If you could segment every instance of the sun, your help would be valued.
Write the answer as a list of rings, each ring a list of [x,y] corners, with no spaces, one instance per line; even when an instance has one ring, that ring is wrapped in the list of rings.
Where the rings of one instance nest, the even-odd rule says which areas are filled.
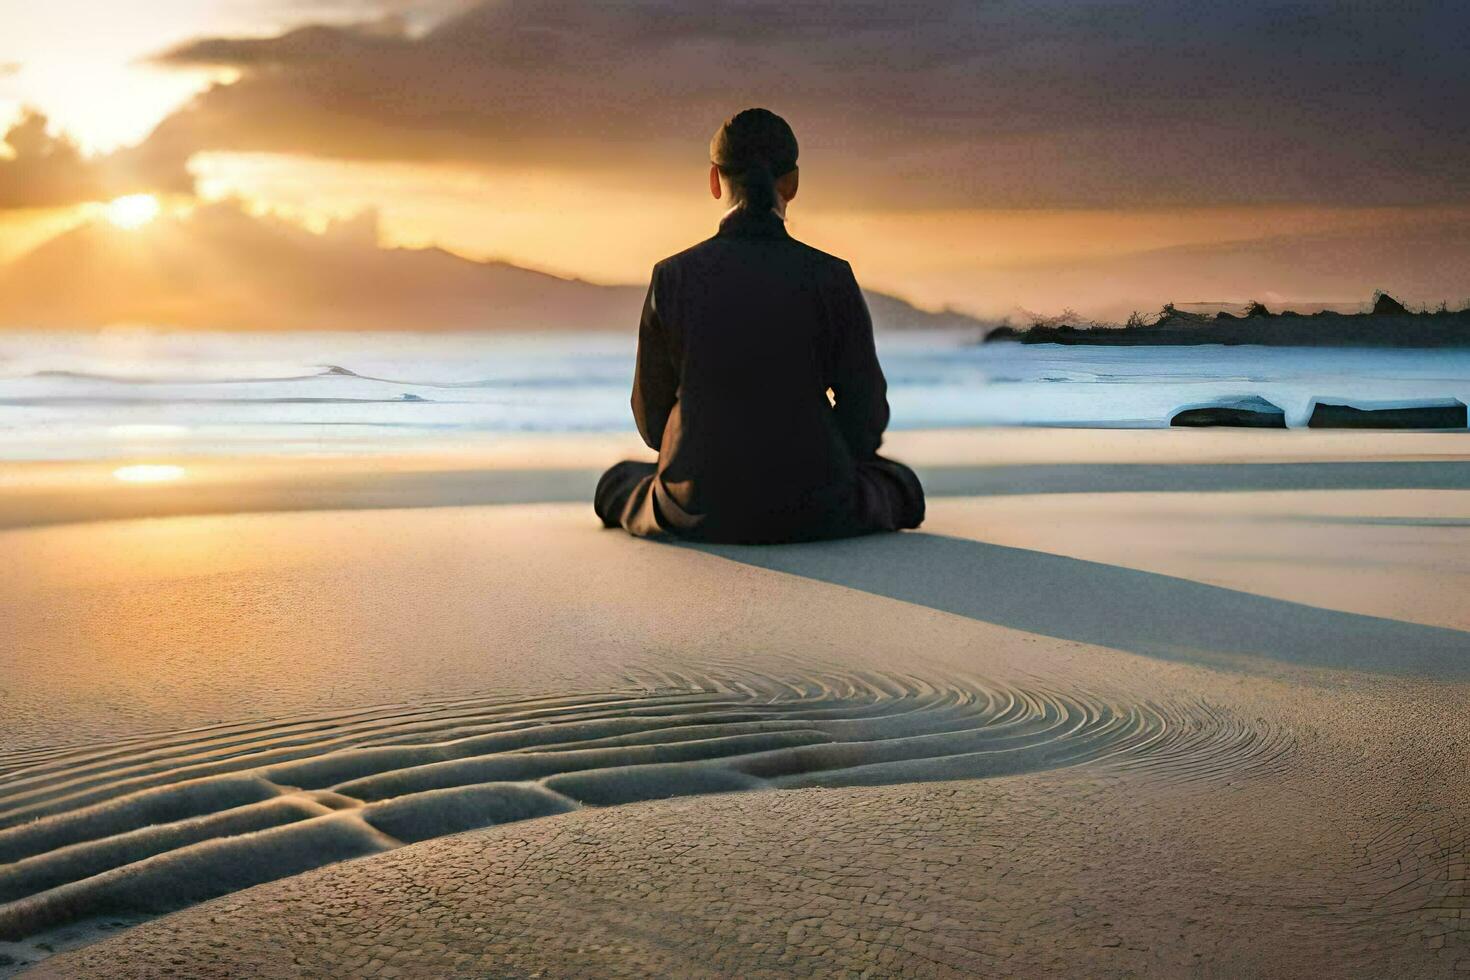
[[[106,215],[109,221],[120,228],[132,230],[142,227],[158,217],[161,211],[161,206],[157,198],[150,194],[140,193],[121,196],[111,201],[106,207]]]

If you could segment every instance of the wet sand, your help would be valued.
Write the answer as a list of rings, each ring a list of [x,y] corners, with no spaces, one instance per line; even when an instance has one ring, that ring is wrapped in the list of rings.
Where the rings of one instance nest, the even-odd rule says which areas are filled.
[[[0,588],[7,629],[0,788],[0,926],[6,955],[27,960],[136,915],[182,910],[40,963],[48,975],[810,974],[1351,975],[1439,976],[1470,969],[1469,780],[1470,622],[1461,599],[1470,569],[1470,453],[1456,437],[1249,438],[1165,432],[1013,439],[1014,433],[922,434],[906,447],[940,489],[923,533],[777,549],[660,546],[597,530],[584,504],[451,504],[385,492],[362,509],[312,510],[328,498],[301,491],[290,508],[72,524],[66,499],[0,536],[10,576]],[[443,462],[418,460],[392,471],[443,474]],[[478,462],[459,472],[549,472]]]

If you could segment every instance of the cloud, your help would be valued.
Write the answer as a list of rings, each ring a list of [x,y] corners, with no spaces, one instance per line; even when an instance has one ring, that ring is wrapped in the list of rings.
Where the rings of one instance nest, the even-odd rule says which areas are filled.
[[[192,180],[185,168],[186,154],[162,152],[157,144],[120,150],[104,156],[85,156],[67,136],[51,134],[45,115],[27,111],[2,137],[10,152],[8,157],[0,157],[0,209],[53,207],[109,198],[132,192],[192,192]]]
[[[241,73],[237,83],[216,86],[162,124],[155,139],[172,147],[289,152],[339,158],[575,168],[601,174],[666,173],[703,164],[704,143],[719,120],[747,104],[767,104],[791,117],[829,192],[871,203],[1001,206],[1261,202],[1394,204],[1465,199],[1470,183],[1470,83],[1459,42],[1464,11],[1449,2],[1307,4],[1260,0],[1220,4],[1161,4],[1136,0],[937,0],[798,3],[754,0],[712,6],[672,0],[486,0],[417,33],[395,18],[347,25],[314,24],[268,38],[201,38],[160,55],[164,64],[227,66]]]

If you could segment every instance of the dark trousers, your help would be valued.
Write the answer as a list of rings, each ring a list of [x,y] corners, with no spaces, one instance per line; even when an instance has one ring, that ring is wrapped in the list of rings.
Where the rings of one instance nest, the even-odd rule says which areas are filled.
[[[753,543],[776,543],[780,541],[819,540],[917,528],[925,518],[925,495],[917,475],[907,465],[879,456],[858,463],[856,504],[850,513],[830,514],[797,534],[769,535],[756,528],[742,529],[739,534],[712,536],[702,533],[699,525],[680,512],[668,513],[678,507],[670,501],[659,502],[657,464],[623,460],[606,471],[600,479],[594,495],[594,510],[606,528],[621,527],[638,536],[675,535],[695,539],[739,541]]]

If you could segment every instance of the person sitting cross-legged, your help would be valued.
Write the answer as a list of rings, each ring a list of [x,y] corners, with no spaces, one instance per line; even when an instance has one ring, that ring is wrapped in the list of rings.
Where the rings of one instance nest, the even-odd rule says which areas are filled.
[[[731,202],[715,236],[656,264],[642,313],[632,396],[633,415],[644,441],[659,453],[658,463],[620,462],[605,473],[596,489],[594,509],[606,527],[623,527],[634,535],[732,543],[772,543],[835,538],[918,527],[925,517],[924,491],[912,469],[877,454],[890,416],[884,375],[877,358],[869,312],[848,262],[792,239],[785,228],[785,212],[798,190],[797,141],[784,119],[764,109],[747,109],[721,125],[711,144],[710,193]]]

